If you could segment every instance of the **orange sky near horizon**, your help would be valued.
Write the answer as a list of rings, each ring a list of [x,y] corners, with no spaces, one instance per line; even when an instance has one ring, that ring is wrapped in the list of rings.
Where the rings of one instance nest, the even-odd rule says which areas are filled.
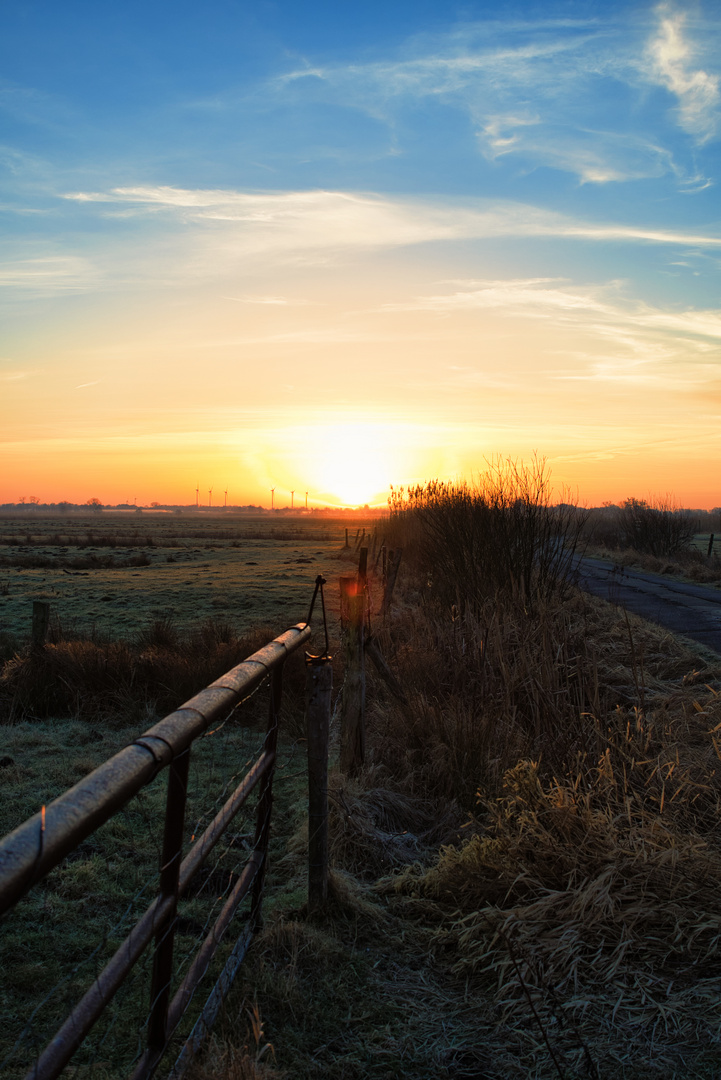
[[[385,503],[389,486],[476,475],[494,455],[529,460],[534,452],[547,459],[555,489],[569,488],[587,506],[635,497],[670,495],[681,505],[708,509],[721,503],[717,467],[720,439],[701,325],[670,327],[665,313],[562,281],[436,281],[438,253],[429,267],[419,257],[365,257],[339,281],[333,267],[265,268],[279,291],[270,294],[271,280],[256,282],[256,291],[178,288],[148,297],[127,287],[122,298],[97,296],[82,321],[68,316],[83,298],[37,300],[43,318],[23,330],[22,361],[0,370],[5,415],[0,503],[36,495],[41,501],[72,501],[193,503],[197,484],[204,504],[212,486],[216,506],[228,488],[230,504],[269,504],[271,487],[277,488],[276,505],[290,504],[290,491],[309,492],[309,505]]]
[[[3,11],[0,176],[0,504],[22,499],[192,504],[199,485],[201,501],[249,504],[289,503],[291,489],[312,505],[384,503],[390,485],[474,477],[492,457],[547,460],[559,498],[567,488],[585,505],[668,496],[681,506],[721,506],[721,241],[716,174],[721,166],[721,22],[717,4],[641,1],[637,4],[475,0],[458,11],[440,2],[362,5],[222,4],[164,4],[70,5],[30,0]]]

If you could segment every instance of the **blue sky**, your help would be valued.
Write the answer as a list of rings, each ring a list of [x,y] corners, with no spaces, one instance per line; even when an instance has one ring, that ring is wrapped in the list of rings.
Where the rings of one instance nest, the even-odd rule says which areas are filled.
[[[557,476],[592,501],[672,488],[683,501],[717,506],[721,340],[719,171],[721,19],[714,5],[634,4],[245,3],[24,3],[5,2],[0,15],[0,215],[2,220],[0,386],[5,451],[11,466],[0,499],[13,499],[33,487],[48,497],[119,496],[120,474],[150,497],[179,498],[198,472],[257,501],[270,483],[315,487],[319,499],[362,497],[358,465],[340,455],[353,492],[321,458],[337,457],[339,423],[368,446],[368,498],[390,482],[477,470],[487,455],[546,453]],[[282,449],[302,439],[302,455]]]

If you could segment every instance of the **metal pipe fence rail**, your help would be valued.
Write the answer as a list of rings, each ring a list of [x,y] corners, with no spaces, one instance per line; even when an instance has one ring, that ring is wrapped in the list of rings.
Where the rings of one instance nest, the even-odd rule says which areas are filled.
[[[52,1080],[63,1070],[147,947],[155,941],[151,980],[147,1046],[132,1075],[132,1080],[147,1080],[155,1071],[241,900],[251,893],[250,917],[173,1069],[173,1077],[181,1077],[213,1021],[261,919],[264,877],[267,860],[284,662],[311,638],[311,626],[306,622],[295,625],[186,702],[0,841],[0,915],[10,910],[40,880],[122,808],[164,769],[169,769],[158,894],[27,1073],[27,1080]],[[268,721],[262,752],[198,840],[182,858],[189,762],[192,743],[254,692],[268,678],[270,685]],[[172,997],[174,936],[178,902],[254,788],[259,787],[254,843],[247,862],[234,884],[221,911]]]

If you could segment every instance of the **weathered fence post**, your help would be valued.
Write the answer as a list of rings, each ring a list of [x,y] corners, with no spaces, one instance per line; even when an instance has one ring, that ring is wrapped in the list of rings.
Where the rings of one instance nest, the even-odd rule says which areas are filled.
[[[345,543],[344,547],[347,548],[349,547],[348,533],[348,529],[346,526],[345,531]]]
[[[317,911],[323,908],[327,902],[328,875],[328,750],[331,707],[332,675],[331,657],[306,657],[306,719],[308,766],[308,907],[310,911]]]
[[[358,582],[359,590],[363,592],[365,591],[367,585],[368,547],[361,547],[359,557]]]
[[[707,554],[707,558],[710,558],[712,553],[714,541],[714,533],[711,533],[709,540]]]
[[[340,741],[340,767],[348,776],[357,773],[365,758],[365,693],[364,626],[365,592],[359,591],[357,580],[341,577],[341,609],[346,608],[348,615],[345,636],[345,674],[342,697]]]
[[[264,884],[267,865],[271,818],[273,803],[273,782],[275,767],[275,760],[273,766],[263,777],[261,781],[257,808],[254,850],[261,855],[261,862],[253,885],[251,901],[251,919],[254,929],[260,929],[262,925],[262,907]],[[268,725],[263,749],[272,754],[274,760],[277,750],[283,680],[283,665],[279,665],[271,674]]]
[[[33,601],[32,624],[32,645],[34,649],[42,649],[45,644],[49,626],[50,610],[50,605],[47,601]]]
[[[402,555],[402,549],[399,548],[397,551],[390,553],[388,563],[386,584],[384,594],[381,610],[384,617],[389,612],[393,593],[396,581]]]
[[[148,1026],[148,1049],[135,1070],[134,1077],[151,1076],[164,1050],[167,1036],[167,1021],[173,966],[173,955],[180,868],[182,855],[190,750],[186,749],[170,765],[168,775],[164,835],[161,862],[159,890],[161,898],[172,898],[173,903],[169,915],[156,932],[156,948],[153,963],[151,990],[151,1009]]]

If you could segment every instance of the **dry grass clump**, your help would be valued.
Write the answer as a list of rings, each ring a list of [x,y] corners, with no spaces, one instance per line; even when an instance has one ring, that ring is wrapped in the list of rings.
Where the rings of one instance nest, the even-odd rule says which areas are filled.
[[[39,650],[30,649],[16,654],[6,662],[0,673],[0,720],[76,716],[89,719],[122,717],[125,723],[140,711],[143,718],[154,711],[162,714],[169,712],[266,643],[274,636],[269,629],[260,628],[239,637],[231,625],[210,620],[193,628],[187,636],[180,635],[170,620],[160,619],[146,627],[134,642],[114,641],[60,640]]]
[[[613,560],[617,565],[639,568],[650,573],[687,578],[702,584],[713,584],[721,581],[721,558],[714,552],[709,559],[702,551],[694,549],[679,552],[669,557],[659,557],[639,552],[633,549],[613,551]]]
[[[652,814],[633,788],[615,776],[607,753],[595,769],[580,770],[576,777],[542,784],[536,763],[523,761],[505,775],[503,796],[486,807],[491,820],[484,836],[474,836],[460,848],[444,848],[432,868],[413,867],[380,885],[384,892],[423,899],[423,917],[428,918],[428,900],[437,904],[435,949],[450,951],[452,971],[492,998],[497,1017],[510,1029],[528,1028],[533,1014],[563,1065],[578,1068],[588,1056],[603,1076],[673,1075],[685,1062],[695,1061],[687,1075],[705,1075],[698,1069],[707,1049],[710,1062],[721,1053],[718,965],[721,948],[721,852],[688,827],[694,823],[682,801]]]
[[[378,884],[396,914],[431,930],[431,951],[496,1020],[489,1042],[517,1062],[503,1067],[530,1076],[621,1076],[711,1075],[721,1056],[721,1010],[718,975],[721,934],[721,735],[720,665],[706,667],[667,632],[599,601],[570,591],[527,606],[518,596],[497,595],[472,610],[437,603],[420,588],[421,606],[378,636],[409,698],[407,707],[389,698],[374,707],[372,749],[401,791],[455,799],[473,809],[472,834],[463,844],[444,847],[432,864],[407,867]]]
[[[280,1080],[288,1074],[284,1071],[279,1071],[274,1064],[275,1052],[272,1044],[266,1040],[264,1023],[257,1002],[250,1005],[244,1000],[233,1022],[226,1015],[223,1019],[225,1029],[232,1027],[233,1041],[212,1036],[201,1057],[193,1062],[187,1074],[188,1080]],[[244,1038],[238,1039],[238,1030],[244,1030]]]
[[[476,785],[475,835],[459,846],[446,846],[430,867],[417,864],[380,883],[380,891],[391,896],[397,913],[434,927],[431,947],[493,1012],[498,1024],[490,1039],[522,1061],[531,1026],[536,1040],[530,1075],[558,1075],[551,1053],[571,1076],[704,1075],[705,1045],[712,1061],[721,1058],[718,968],[721,933],[721,765],[721,695],[714,685],[720,669],[696,670],[693,657],[661,629],[620,615],[610,605],[578,597],[557,608],[550,605],[530,620],[506,607],[495,607],[495,623],[457,619],[440,625],[415,620],[423,646],[419,656],[397,655],[416,694],[407,710],[387,704],[377,750],[409,784],[459,792]],[[684,1061],[693,1061],[695,1072],[684,1072]]]
[[[361,878],[374,878],[396,867],[427,857],[452,835],[458,816],[453,807],[443,806],[427,798],[423,799],[383,786],[369,786],[364,789],[358,781],[337,774],[329,780],[329,853],[332,866],[351,872]]]
[[[401,866],[432,857],[440,844],[456,837],[460,816],[456,808],[428,799],[421,799],[383,785],[382,778],[367,772],[362,779],[345,777],[334,769],[329,776],[328,791],[329,812],[328,825],[330,863],[334,871],[335,890],[339,899],[353,881],[363,889],[364,883]],[[308,825],[305,819],[289,840],[284,865],[298,867],[305,886],[308,845]]]

